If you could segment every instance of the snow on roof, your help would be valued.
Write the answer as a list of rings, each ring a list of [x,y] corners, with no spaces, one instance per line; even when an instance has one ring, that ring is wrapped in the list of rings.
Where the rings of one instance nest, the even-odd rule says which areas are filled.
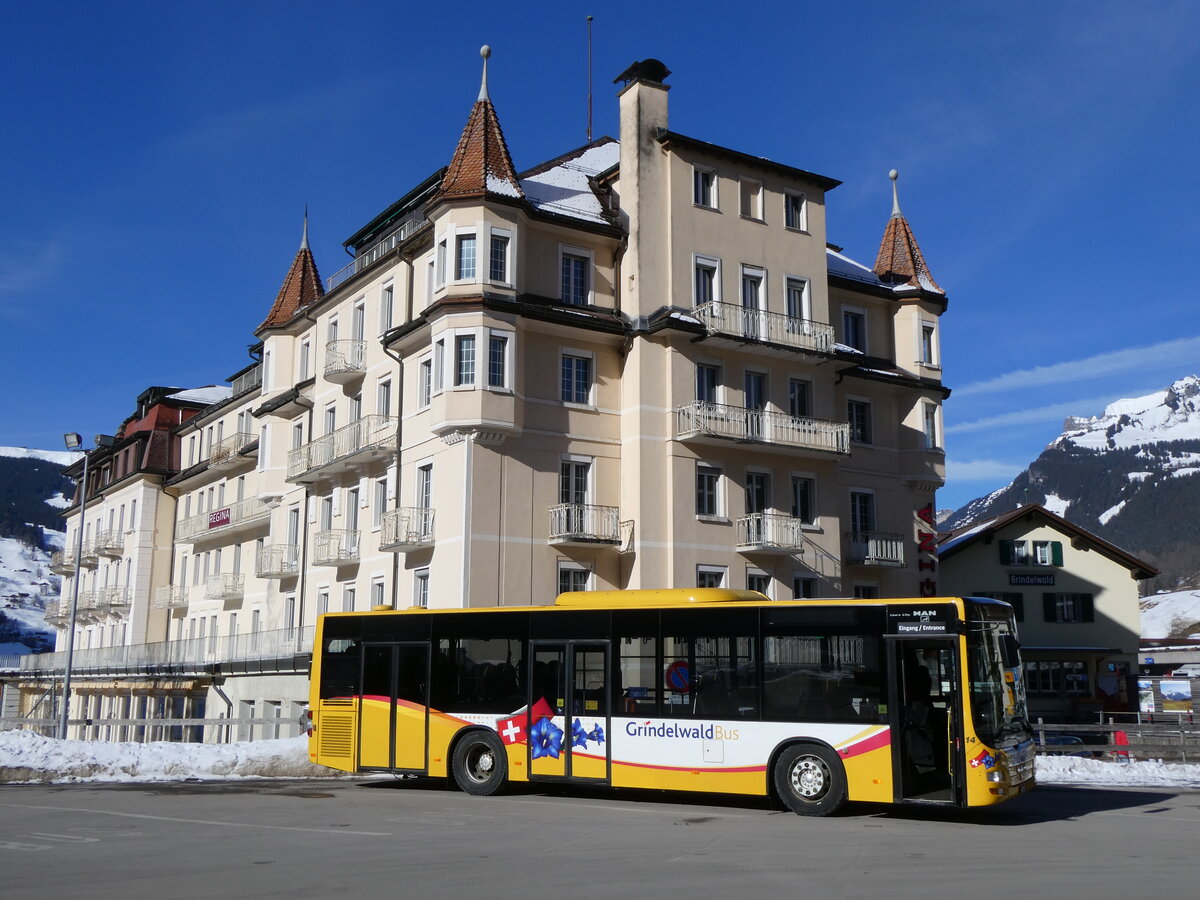
[[[207,386],[199,388],[186,390],[170,395],[166,398],[187,402],[203,403],[209,405],[221,402],[228,399],[232,396],[232,388],[228,386]]]
[[[519,181],[527,199],[535,208],[545,212],[568,216],[590,222],[606,224],[602,204],[587,180],[610,168],[619,161],[620,145],[615,140],[586,148],[578,155],[560,160],[557,164],[543,171],[537,171]]]
[[[988,528],[991,524],[993,520],[989,519],[979,523],[958,535],[941,543],[938,548],[939,553],[947,551],[964,540]]]
[[[58,451],[11,447],[0,447],[0,456],[16,458],[24,458],[37,459],[65,466],[69,465],[81,458],[81,453],[74,451]]]
[[[852,354],[865,355],[861,350],[847,345],[835,342],[833,346],[836,351]]]
[[[489,171],[486,176],[486,183],[488,192],[510,197],[519,198],[521,193],[517,186],[509,179],[499,177]]]
[[[828,272],[835,274],[876,285],[884,287],[890,287],[882,282],[871,268],[837,251],[827,248],[826,252]]]

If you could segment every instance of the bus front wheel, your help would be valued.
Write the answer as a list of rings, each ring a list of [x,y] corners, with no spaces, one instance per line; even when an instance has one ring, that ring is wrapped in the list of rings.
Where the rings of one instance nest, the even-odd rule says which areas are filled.
[[[835,753],[827,748],[813,744],[797,744],[785,749],[775,763],[773,774],[775,787],[781,799],[788,808],[800,815],[827,816],[841,809],[847,798],[846,778],[842,765]]]
[[[502,742],[493,732],[473,731],[464,736],[455,747],[452,763],[453,775],[458,786],[466,793],[477,796],[489,796],[500,790],[507,780],[507,758]]]

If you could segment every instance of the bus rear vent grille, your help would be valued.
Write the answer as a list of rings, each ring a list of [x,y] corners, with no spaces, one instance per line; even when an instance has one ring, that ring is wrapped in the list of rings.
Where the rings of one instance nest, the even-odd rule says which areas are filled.
[[[354,718],[350,716],[334,716],[327,714],[321,718],[319,732],[319,757],[337,757],[350,758],[353,752]]]

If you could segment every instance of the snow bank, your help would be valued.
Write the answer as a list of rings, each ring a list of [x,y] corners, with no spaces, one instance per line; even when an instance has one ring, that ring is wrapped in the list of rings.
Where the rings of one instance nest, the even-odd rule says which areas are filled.
[[[41,736],[29,731],[0,732],[0,783],[138,782],[297,777],[329,777],[342,773],[307,761],[307,737],[221,744],[159,742],[147,743],[60,740]]]
[[[1084,784],[1115,786],[1146,786],[1200,788],[1200,765],[1168,763],[1146,760],[1131,760],[1127,762],[1114,762],[1069,756],[1039,756],[1036,761],[1036,777],[1039,784],[1079,785]]]

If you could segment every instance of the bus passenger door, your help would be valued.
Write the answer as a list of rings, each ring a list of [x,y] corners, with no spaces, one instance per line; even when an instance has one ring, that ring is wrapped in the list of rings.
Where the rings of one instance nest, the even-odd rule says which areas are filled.
[[[961,700],[955,650],[957,638],[919,638],[887,640],[891,689],[889,699],[895,793],[895,800],[953,804],[963,802],[961,734]]]
[[[534,779],[567,779],[576,781],[607,782],[609,778],[609,756],[608,749],[609,705],[607,674],[607,646],[602,643],[570,642],[534,642],[529,683],[529,773]]]
[[[427,730],[429,667],[429,648],[425,643],[368,643],[363,646],[361,693],[359,700],[359,769],[381,769],[423,772],[427,769]]]

